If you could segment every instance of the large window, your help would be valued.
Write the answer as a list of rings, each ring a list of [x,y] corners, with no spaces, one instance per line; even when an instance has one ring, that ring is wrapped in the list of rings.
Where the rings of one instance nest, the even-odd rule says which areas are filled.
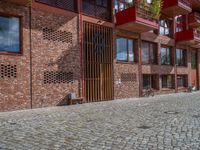
[[[148,42],[144,42],[143,40],[142,45],[142,63],[145,64],[156,64],[157,62],[157,48],[156,44]]]
[[[162,88],[174,88],[174,81],[175,83],[174,78],[172,75],[163,75],[161,76],[162,84]]]
[[[161,59],[161,64],[164,65],[171,65],[172,63],[171,59],[172,57],[171,48],[167,47],[161,47],[160,53]]]
[[[56,7],[63,9],[69,10],[72,11],[76,11],[77,9],[77,4],[76,0],[35,0],[38,2],[44,3],[51,6]]]
[[[186,57],[187,53],[186,52],[188,51],[181,49],[176,49],[176,62],[178,66],[186,66],[187,65],[186,58],[187,60],[187,55]]]
[[[160,23],[160,33],[161,35],[165,35],[169,36],[170,34],[170,24],[169,20],[161,20]]]
[[[158,76],[156,75],[143,74],[143,89],[148,89],[153,88],[154,89],[158,89]]]
[[[187,75],[178,75],[177,78],[177,86],[180,87],[187,87],[188,83],[188,81],[187,83],[188,79]]]
[[[111,11],[112,13],[111,5],[111,1],[109,0],[83,0],[82,5],[83,13],[84,13],[91,16],[95,16],[95,17],[110,21],[111,21]]]
[[[20,36],[20,18],[16,17],[12,17],[0,16],[0,52],[20,53],[21,49]]]
[[[197,69],[197,53],[194,51],[192,51],[191,54],[191,65],[192,69]]]
[[[119,37],[116,41],[117,45],[116,43],[117,49],[117,61],[128,61],[132,62],[135,61],[134,56],[135,51],[134,48],[135,50],[134,41],[132,39],[120,38]]]

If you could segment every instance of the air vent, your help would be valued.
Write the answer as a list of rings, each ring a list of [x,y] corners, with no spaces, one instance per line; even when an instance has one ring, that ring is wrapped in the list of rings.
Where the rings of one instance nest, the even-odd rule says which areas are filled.
[[[58,30],[56,30],[48,28],[43,28],[43,39],[46,40],[56,41],[59,42],[72,43],[72,33],[70,32]]]
[[[55,84],[66,83],[73,82],[73,73],[71,72],[65,72],[51,71],[48,71],[44,72],[44,84]]]
[[[121,81],[124,82],[135,82],[136,80],[136,74],[132,73],[122,73],[121,76]]]
[[[0,64],[0,78],[4,79],[5,78],[16,78],[17,76],[17,69],[16,65],[6,64]]]

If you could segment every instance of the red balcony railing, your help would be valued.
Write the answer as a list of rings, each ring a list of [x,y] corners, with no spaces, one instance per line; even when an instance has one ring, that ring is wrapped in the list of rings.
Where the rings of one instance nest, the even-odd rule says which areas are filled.
[[[188,18],[189,19],[189,23],[190,27],[196,28],[200,27],[200,13],[194,12],[190,14]]]
[[[187,14],[191,12],[192,10],[192,6],[189,0],[163,0],[163,7],[162,12],[166,15],[170,17],[175,17],[175,16]]]
[[[196,47],[195,46],[200,44],[200,30],[194,29],[190,29],[188,30],[184,30],[180,32],[177,32],[176,35],[176,42],[180,43],[181,41],[183,44],[187,44],[192,47]]]
[[[134,32],[145,32],[151,30],[158,29],[158,18],[157,20],[155,16],[150,10],[150,5],[142,5],[138,2],[128,3],[123,2],[123,3],[119,0],[119,6],[121,2],[123,4],[123,8],[118,8],[116,11],[116,26],[126,30],[131,30]]]

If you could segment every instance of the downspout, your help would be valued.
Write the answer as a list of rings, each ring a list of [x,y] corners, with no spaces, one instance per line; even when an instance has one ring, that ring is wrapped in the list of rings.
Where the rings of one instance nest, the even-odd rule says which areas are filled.
[[[82,96],[85,100],[86,97],[85,96],[85,86],[84,71],[84,67],[83,63],[84,65],[84,61],[83,58],[84,60],[83,53],[83,26],[82,11],[82,0],[80,0],[79,3],[79,26],[80,34],[79,32],[80,44],[80,58],[81,72],[82,88]]]
[[[31,37],[32,31],[32,10],[31,3],[32,3],[30,0],[29,9],[29,37],[30,51],[30,105],[32,110],[33,106],[32,108],[33,96],[33,92],[32,85],[33,87],[32,82],[32,74],[33,76],[32,71],[32,35]]]
[[[138,42],[138,46],[139,54],[138,52],[139,56],[139,61],[138,65],[139,69],[138,67],[139,75],[139,97],[142,97],[143,92],[142,91],[143,86],[142,79],[142,54],[141,45],[142,47],[141,40],[141,32],[139,35]]]

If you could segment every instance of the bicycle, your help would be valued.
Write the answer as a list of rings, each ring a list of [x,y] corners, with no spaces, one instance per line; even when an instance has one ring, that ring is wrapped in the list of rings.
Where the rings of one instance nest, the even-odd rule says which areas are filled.
[[[154,90],[151,88],[147,88],[149,89],[145,89],[143,92],[143,97],[148,97],[152,96],[153,98],[154,94]]]

